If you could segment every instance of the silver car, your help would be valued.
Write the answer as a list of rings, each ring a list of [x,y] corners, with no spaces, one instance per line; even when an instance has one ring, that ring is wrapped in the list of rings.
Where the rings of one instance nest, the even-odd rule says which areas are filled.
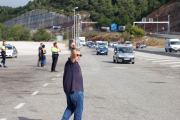
[[[6,50],[6,57],[15,58],[13,57],[17,58],[18,54],[18,52],[15,46],[11,44],[7,44],[6,43],[5,48],[9,48]],[[1,55],[1,49],[0,51],[0,57]]]
[[[132,47],[124,45],[118,45],[114,47],[114,51],[113,60],[114,64],[116,61],[116,63],[125,62],[131,62],[133,65],[135,62],[135,57],[134,53],[132,49]]]
[[[132,43],[129,41],[125,41],[125,46],[127,43],[127,46],[133,47]]]
[[[112,42],[110,42],[109,45],[111,47],[113,47],[114,43]]]

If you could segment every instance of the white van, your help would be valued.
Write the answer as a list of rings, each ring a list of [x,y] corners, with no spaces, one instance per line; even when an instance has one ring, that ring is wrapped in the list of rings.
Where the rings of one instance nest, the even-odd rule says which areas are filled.
[[[166,39],[165,48],[166,53],[167,51],[171,52],[172,51],[176,51],[174,52],[180,51],[180,40],[178,39]]]
[[[79,37],[80,43],[81,46],[85,46],[86,45],[85,41],[85,37]]]

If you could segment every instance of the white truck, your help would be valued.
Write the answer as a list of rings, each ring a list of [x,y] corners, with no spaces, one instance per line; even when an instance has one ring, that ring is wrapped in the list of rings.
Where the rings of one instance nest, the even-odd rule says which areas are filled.
[[[178,50],[180,53],[180,40],[178,39],[166,39],[165,48],[165,52],[169,51],[169,52],[173,51],[177,52]]]
[[[85,41],[85,37],[79,37],[80,42],[80,46],[85,46],[86,45]]]

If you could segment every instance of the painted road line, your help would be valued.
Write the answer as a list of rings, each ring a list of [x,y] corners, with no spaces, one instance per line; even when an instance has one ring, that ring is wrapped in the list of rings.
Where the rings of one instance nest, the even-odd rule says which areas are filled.
[[[55,80],[55,78],[51,79],[54,80]]]
[[[5,118],[1,118],[0,120],[8,120]]]
[[[47,83],[42,86],[46,87],[49,83]]]
[[[175,60],[161,60],[157,61],[151,61],[156,63],[157,62],[164,62],[173,61],[177,61]]]
[[[175,64],[180,63],[180,62],[169,62],[167,63],[161,63],[162,65],[169,64]]]
[[[175,77],[167,76],[169,78],[173,78]]]
[[[56,75],[58,76],[62,75],[60,74]]]
[[[15,109],[19,109],[26,103],[21,103],[15,107]]]
[[[30,95],[35,95],[40,91],[35,91],[35,92]]]
[[[175,68],[180,67],[180,65],[174,65],[172,66],[169,67]]]

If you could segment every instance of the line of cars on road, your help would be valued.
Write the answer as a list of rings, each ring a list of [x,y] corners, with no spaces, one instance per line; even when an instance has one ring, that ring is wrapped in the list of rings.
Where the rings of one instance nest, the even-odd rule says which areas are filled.
[[[9,58],[7,57],[12,58],[17,58],[18,54],[18,52],[16,48],[13,44],[7,44],[6,43],[5,48],[9,48],[6,50],[6,57]],[[2,50],[0,48],[0,56],[3,56],[1,54]]]
[[[107,41],[96,41],[96,43],[91,41],[89,41],[85,44],[90,48],[95,48],[97,51],[97,55],[103,54],[108,55],[108,46],[110,47],[114,47],[113,60],[114,63],[131,62],[133,65],[135,62],[135,58],[134,53],[136,52],[133,52],[133,47],[131,42],[130,41],[126,41],[125,44],[123,44],[119,42],[120,43],[116,42],[110,42],[109,45]]]

